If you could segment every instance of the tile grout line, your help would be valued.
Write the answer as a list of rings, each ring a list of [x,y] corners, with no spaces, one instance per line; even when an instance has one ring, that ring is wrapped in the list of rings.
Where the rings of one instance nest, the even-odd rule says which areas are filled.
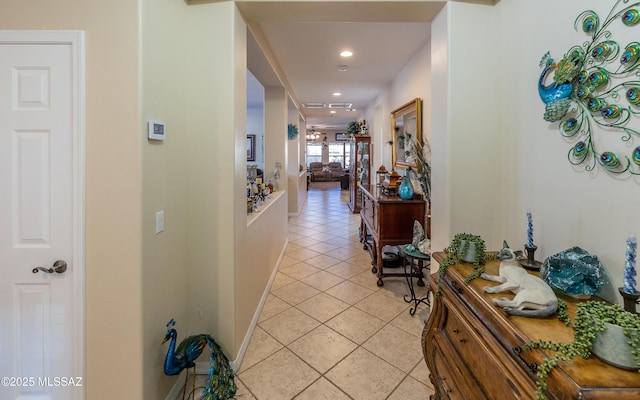
[[[360,253],[343,260],[331,256],[332,252],[342,248],[348,253],[354,251],[354,245],[349,243],[354,233],[342,233],[338,236],[343,238],[347,246],[335,246],[336,239],[334,234],[330,239],[334,244],[329,244],[324,240],[317,238],[323,235],[330,235],[331,229],[318,231],[308,228],[312,224],[321,225],[338,224],[340,219],[355,217],[350,213],[342,213],[337,217],[332,217],[336,213],[329,210],[321,215],[308,215],[307,210],[310,205],[320,206],[327,201],[335,200],[332,198],[317,202],[307,202],[298,216],[289,218],[296,221],[288,226],[297,227],[291,231],[299,238],[290,241],[289,248],[285,250],[285,255],[298,251],[311,251],[318,253],[301,261],[289,255],[295,261],[286,267],[304,263],[317,270],[299,278],[280,272],[293,281],[269,290],[270,295],[287,305],[286,309],[280,311],[264,320],[259,320],[257,326],[270,338],[283,347],[263,357],[245,370],[241,374],[257,367],[266,360],[281,351],[286,350],[314,371],[320,375],[292,397],[296,399],[310,387],[323,378],[347,397],[352,400],[354,398],[346,392],[326,375],[356,351],[363,350],[401,373],[402,377],[384,398],[390,399],[398,389],[410,377],[421,385],[428,387],[422,382],[410,376],[419,366],[422,359],[418,360],[407,372],[364,347],[368,342],[384,329],[390,326],[416,338],[420,341],[421,335],[417,336],[403,327],[394,325],[394,321],[411,307],[410,303],[405,304],[403,310],[388,318],[384,319],[358,307],[356,305],[377,294],[385,296],[399,304],[404,299],[377,290],[373,290],[351,279],[364,273],[368,267],[357,273],[347,278],[335,274],[326,270],[341,263],[346,263],[356,266],[360,265],[355,258],[363,258]],[[288,346],[298,341],[321,326],[325,327],[356,346],[337,360],[323,373],[318,370],[306,361]],[[292,308],[310,318],[319,325],[294,339],[288,344],[284,344],[263,327],[263,323],[285,312]],[[346,312],[352,308],[384,323],[359,344],[326,324]],[[325,294],[331,298],[344,303],[347,307],[323,322],[297,306],[320,295]],[[298,282],[319,292],[303,300],[293,304],[273,292]],[[371,291],[353,303],[348,302],[327,292],[329,290],[346,282]],[[325,272],[342,280],[338,283],[334,284],[321,290],[302,280],[321,272]],[[338,262],[321,268],[305,262],[310,259],[323,256],[333,258]],[[325,252],[308,248],[316,246],[320,248],[323,243],[337,248]],[[353,221],[340,226],[348,226],[350,230],[360,226]],[[244,381],[239,377],[243,385],[251,395],[258,399]],[[296,244],[295,240],[306,241],[313,244]],[[299,233],[313,231],[309,237]],[[314,221],[324,217],[324,222]],[[343,201],[342,196],[334,198]],[[353,259],[353,263],[348,262]]]

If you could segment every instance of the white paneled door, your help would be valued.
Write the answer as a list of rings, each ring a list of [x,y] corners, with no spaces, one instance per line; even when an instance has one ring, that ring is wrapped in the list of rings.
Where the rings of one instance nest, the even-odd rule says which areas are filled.
[[[83,172],[84,168],[83,113],[83,34],[79,32],[27,31],[0,31],[0,399],[15,400],[63,400],[84,398],[83,354],[84,266],[84,217]]]

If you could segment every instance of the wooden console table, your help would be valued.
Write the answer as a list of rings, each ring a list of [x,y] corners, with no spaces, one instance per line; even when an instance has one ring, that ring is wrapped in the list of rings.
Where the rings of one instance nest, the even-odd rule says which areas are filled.
[[[483,286],[495,284],[478,277],[465,286],[463,281],[473,270],[472,264],[460,263],[448,268],[441,285],[442,295],[434,299],[433,308],[424,329],[422,341],[423,351],[430,373],[430,379],[435,389],[434,399],[536,399],[536,378],[535,371],[548,350],[523,351],[522,346],[530,340],[543,339],[570,343],[573,337],[573,330],[555,317],[537,318],[510,316],[493,304],[492,299],[505,296],[512,297],[511,293],[488,294],[483,291]],[[621,369],[611,366],[592,356],[586,360],[579,357],[570,362],[560,362],[547,379],[548,389],[546,394],[549,399],[598,399],[635,400],[640,399],[640,373]],[[573,320],[579,301],[558,296],[568,304],[567,312]],[[492,260],[484,266],[487,273],[497,275],[499,263]],[[430,292],[435,293],[438,277],[436,272],[429,281]],[[444,254],[440,252],[432,254],[432,259],[441,264]]]
[[[382,250],[384,246],[396,246],[411,243],[413,238],[413,227],[415,219],[424,225],[425,217],[425,201],[421,199],[417,200],[403,200],[398,196],[386,196],[374,185],[359,185],[362,196],[362,206],[360,211],[361,219],[361,234],[360,240],[364,243],[364,248],[371,253],[372,261],[372,272],[376,273],[378,278],[377,285],[383,286],[383,277],[394,276],[404,277],[405,273],[392,273],[384,272],[383,267]],[[367,231],[371,236],[371,240],[367,240]]]

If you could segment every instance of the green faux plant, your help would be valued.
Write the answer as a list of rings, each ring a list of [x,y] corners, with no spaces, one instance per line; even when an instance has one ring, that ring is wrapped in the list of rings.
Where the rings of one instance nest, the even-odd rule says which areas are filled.
[[[360,124],[356,121],[352,121],[347,124],[347,127],[345,132],[347,136],[351,136],[359,133],[360,129]]]
[[[365,120],[360,120],[362,121],[352,121],[348,123],[346,129],[345,134],[349,137],[352,135],[360,134],[361,135],[368,135],[368,128]]]
[[[544,340],[531,341],[524,345],[524,350],[541,349],[551,350],[555,352],[553,356],[545,359],[537,369],[538,378],[536,395],[538,400],[546,399],[547,384],[545,380],[553,369],[557,366],[559,361],[569,361],[579,356],[585,359],[590,357],[598,333],[606,329],[605,322],[622,327],[624,334],[628,339],[628,343],[632,350],[632,354],[636,364],[640,365],[640,315],[626,311],[618,304],[610,304],[592,300],[578,304],[575,320],[572,324],[568,319],[564,322],[574,328],[574,340],[570,343],[562,343]]]
[[[460,261],[458,254],[466,254],[471,244],[475,243],[475,258],[472,263],[473,263],[475,271],[465,278],[464,283],[466,285],[472,280],[480,276],[484,271],[483,265],[485,265],[488,258],[491,258],[486,253],[486,246],[485,242],[480,236],[466,233],[457,233],[451,243],[444,251],[446,254],[443,260],[440,264],[439,271],[439,279],[435,294],[436,298],[441,295],[441,290],[440,285],[443,280],[448,267],[457,263]]]

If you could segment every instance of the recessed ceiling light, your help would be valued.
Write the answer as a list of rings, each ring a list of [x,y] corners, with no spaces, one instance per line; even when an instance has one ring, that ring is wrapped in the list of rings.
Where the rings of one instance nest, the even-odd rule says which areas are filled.
[[[345,57],[350,57],[354,54],[352,52],[348,50],[345,50],[340,53],[340,56]]]
[[[331,109],[330,114],[334,114],[338,111],[333,110],[332,111]]]
[[[333,96],[341,96],[341,93],[339,92],[335,92],[334,91]]]
[[[338,71],[341,72],[346,72],[347,70],[347,66],[345,65],[339,65],[338,67]]]

